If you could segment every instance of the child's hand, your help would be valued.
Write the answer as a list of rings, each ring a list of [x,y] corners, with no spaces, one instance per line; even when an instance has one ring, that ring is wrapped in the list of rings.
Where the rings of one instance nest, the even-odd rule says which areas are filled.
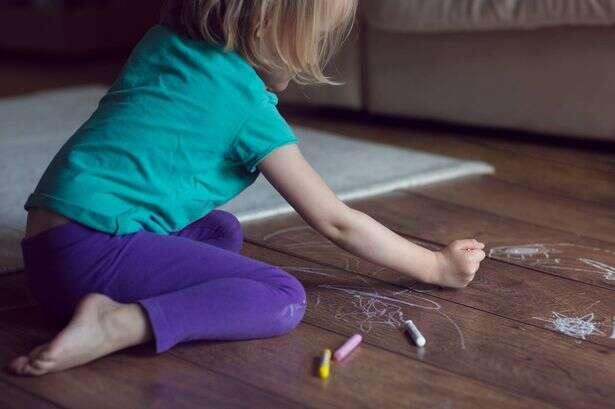
[[[472,281],[480,263],[486,256],[483,250],[484,244],[474,239],[467,239],[454,241],[441,251],[436,252],[436,257],[438,261],[438,265],[435,284],[447,287],[461,288],[466,286]]]

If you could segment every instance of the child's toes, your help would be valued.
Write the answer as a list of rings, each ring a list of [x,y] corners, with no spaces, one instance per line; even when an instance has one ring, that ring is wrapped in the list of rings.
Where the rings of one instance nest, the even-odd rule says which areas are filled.
[[[38,357],[45,351],[48,344],[41,344],[31,350],[29,354],[28,354],[30,358],[34,359]]]
[[[17,375],[35,376],[44,374],[52,370],[56,364],[56,362],[53,358],[47,344],[43,344],[33,349],[28,356],[21,356],[14,359],[9,366],[10,371]]]
[[[55,367],[55,362],[38,358],[33,360],[32,359],[30,360],[29,364],[34,370],[48,371],[53,368],[54,365]]]
[[[19,357],[14,359],[9,366],[9,368],[14,374],[21,375],[23,374],[23,370],[25,366],[28,362],[29,361],[29,357],[25,356],[21,356]]]
[[[51,348],[50,344],[44,344],[35,348],[30,354],[31,360],[50,361],[55,361],[57,353]]]
[[[56,358],[54,360],[54,355],[48,346],[49,345],[44,345],[34,350],[30,355],[30,359],[29,362],[28,367],[31,368],[34,375],[39,375],[48,372],[54,368],[57,364]]]
[[[53,366],[52,362],[37,360],[33,360],[35,361],[30,361],[25,365],[24,369],[25,375],[36,376],[42,375],[50,371]]]

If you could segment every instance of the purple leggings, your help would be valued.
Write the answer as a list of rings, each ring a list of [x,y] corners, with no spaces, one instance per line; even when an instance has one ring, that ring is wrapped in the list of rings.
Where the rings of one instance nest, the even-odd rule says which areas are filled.
[[[104,294],[119,302],[126,303],[137,302],[146,310],[154,333],[156,352],[163,352],[180,342],[199,339],[218,340],[236,340],[271,337],[289,333],[301,320],[305,312],[306,298],[304,289],[297,279],[279,268],[239,254],[243,243],[241,226],[233,214],[219,210],[213,210],[208,215],[177,232],[161,235],[146,231],[116,236],[94,230],[75,222],[54,227],[21,241],[25,267],[32,292],[45,309],[62,320],[69,320],[78,301],[85,295],[94,292]]]

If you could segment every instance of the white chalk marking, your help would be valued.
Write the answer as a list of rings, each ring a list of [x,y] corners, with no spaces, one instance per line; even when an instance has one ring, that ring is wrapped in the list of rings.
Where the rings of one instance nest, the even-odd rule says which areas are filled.
[[[603,277],[608,280],[615,280],[615,267],[609,265],[605,263],[590,259],[584,258],[579,258],[580,261],[597,269],[603,273]]]
[[[404,318],[400,307],[382,300],[392,301],[412,307],[421,308],[433,311],[446,318],[454,327],[459,336],[461,348],[465,350],[465,340],[461,330],[454,320],[442,311],[439,303],[411,294],[415,297],[433,305],[428,306],[411,303],[378,294],[373,287],[369,286],[370,292],[339,286],[319,285],[319,287],[328,288],[346,292],[354,297],[353,305],[357,308],[358,312],[344,314],[338,313],[336,317],[341,319],[348,318],[353,314],[359,314],[358,320],[362,330],[369,332],[374,324],[386,324],[399,328],[402,324]],[[290,249],[296,249],[313,246],[318,248],[327,247],[336,247],[334,244],[324,238],[318,241],[307,241],[303,235],[304,231],[318,236],[316,232],[308,226],[295,226],[278,230],[266,235],[262,239],[267,241],[290,232],[302,232],[299,236],[284,237],[285,241],[284,245]],[[311,274],[335,277],[327,272],[336,271],[332,269],[306,268],[293,266],[281,267],[282,269],[300,271]],[[347,253],[340,253],[345,257],[344,264],[344,269],[348,271],[357,271],[361,263],[361,259]],[[407,291],[416,292],[411,288],[394,293],[398,295]],[[369,285],[368,281],[360,276],[356,277]],[[380,267],[375,273],[385,270],[384,266]],[[321,301],[318,297],[316,305]],[[426,247],[433,247],[427,243]],[[380,316],[380,321],[375,320]]]
[[[585,265],[585,267],[576,267],[563,265],[562,258],[551,258],[551,254],[563,254],[566,247],[573,247],[588,250],[595,252],[610,254],[615,254],[615,252],[610,250],[586,246],[570,243],[555,243],[551,244],[535,243],[522,245],[493,247],[489,251],[489,258],[504,259],[511,261],[520,261],[527,265],[544,268],[601,274],[605,280],[615,281],[615,267],[604,262],[596,260],[592,258],[582,257],[576,258],[577,261]]]
[[[533,244],[528,244],[512,246],[502,246],[491,248],[489,251],[489,257],[513,259],[519,259],[523,260],[527,257],[540,255],[549,258],[549,253],[551,250],[544,244],[537,243]]]
[[[292,226],[294,227],[290,227],[278,230],[266,235],[262,238],[263,241],[267,241],[272,238],[276,236],[284,234],[289,232],[305,230],[310,230],[312,229],[308,226]]]
[[[411,291],[408,289],[404,289],[393,293],[393,295],[397,295]]]
[[[587,307],[579,312],[578,314],[580,314],[588,310],[597,304],[601,302],[602,301],[598,300],[591,304]],[[581,293],[584,294],[586,293]]]
[[[466,348],[463,334],[460,328],[456,322],[449,316],[443,312],[441,311],[437,311],[437,313],[445,317],[448,321],[452,323],[452,324],[456,330],[460,338],[461,349],[465,349]]]
[[[291,249],[295,249],[303,247],[308,247],[321,246],[326,247],[330,246],[329,243],[321,242],[305,242],[301,243],[294,243],[286,244],[283,246]]]
[[[357,322],[362,332],[370,332],[373,328],[373,324],[379,324],[388,325],[395,328],[403,326],[404,318],[401,306],[385,301],[389,301],[410,307],[419,308],[431,311],[443,316],[452,324],[459,336],[461,349],[465,349],[465,342],[463,334],[461,330],[454,320],[442,311],[440,303],[409,293],[408,295],[427,303],[427,305],[418,304],[393,298],[379,294],[373,288],[369,288],[373,291],[364,291],[365,288],[323,284],[317,287],[340,291],[353,296],[353,300],[352,304],[357,310],[349,312],[338,312],[335,316],[336,319],[340,319],[347,322]]]
[[[442,307],[438,303],[428,299],[414,295],[413,296],[429,303],[431,306],[418,305],[413,303],[400,300],[386,296],[378,294],[377,292],[371,292],[371,293],[355,289],[357,287],[349,287],[333,285],[324,284],[317,287],[319,287],[332,289],[345,292],[352,295],[359,295],[391,301],[399,303],[406,305],[410,307],[414,307],[432,310],[438,310]]]
[[[305,273],[318,275],[330,277],[335,277],[335,275],[327,272],[335,272],[335,269],[323,267],[312,267],[290,266],[276,266],[279,268],[286,271],[296,271]]]
[[[532,317],[535,319],[544,321],[548,323],[548,328],[553,329],[566,335],[584,340],[589,336],[594,335],[606,335],[598,329],[601,324],[598,322],[594,321],[594,314],[592,313],[581,316],[566,316],[557,312],[552,312],[551,318]]]

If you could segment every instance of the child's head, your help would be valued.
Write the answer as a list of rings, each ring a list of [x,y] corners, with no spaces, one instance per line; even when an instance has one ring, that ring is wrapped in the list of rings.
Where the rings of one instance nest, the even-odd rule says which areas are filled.
[[[265,80],[270,88],[279,91],[285,88],[289,80],[293,79],[300,83],[333,83],[323,73],[323,67],[340,45],[348,33],[355,14],[357,0],[172,0],[176,4],[168,11],[165,21],[179,28],[191,37],[222,45],[237,52],[249,61]]]

